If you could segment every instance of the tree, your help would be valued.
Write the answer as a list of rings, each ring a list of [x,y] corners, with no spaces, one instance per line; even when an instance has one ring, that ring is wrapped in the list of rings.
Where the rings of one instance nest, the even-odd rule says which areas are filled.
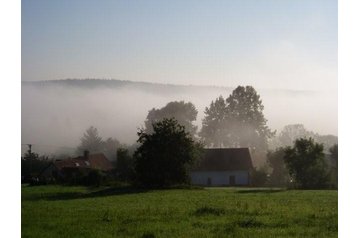
[[[263,111],[264,107],[259,95],[252,86],[238,86],[226,100],[227,104],[227,126],[229,134],[228,135],[231,146],[238,147],[250,147],[253,151],[266,152],[268,138],[272,137],[275,133],[270,130],[266,124],[267,121],[264,116]]]
[[[183,101],[173,101],[175,102],[170,102],[164,107],[160,109],[154,109],[150,110],[147,116],[145,123],[146,133],[153,133],[153,128],[152,124],[160,121],[166,118],[175,118],[180,125],[184,126],[186,131],[190,133],[193,137],[196,133],[197,127],[192,124],[196,119],[198,113],[194,105],[190,102],[186,103]]]
[[[277,137],[272,141],[271,140],[271,144],[277,147],[284,146],[282,147],[288,146],[292,146],[295,140],[301,138],[313,138],[317,143],[321,143],[323,144],[325,149],[328,149],[324,152],[329,153],[328,148],[329,148],[335,145],[334,144],[338,143],[338,137],[333,135],[321,135],[312,131],[307,130],[304,126],[303,124],[291,124],[285,126]]]
[[[314,133],[306,130],[303,124],[290,124],[292,125],[287,125],[283,128],[278,137],[279,143],[280,141],[281,146],[293,146],[291,145],[295,142],[294,141],[300,138],[307,138],[311,137],[314,138],[317,136]]]
[[[115,161],[117,157],[117,149],[121,147],[121,146],[120,142],[117,139],[110,137],[108,139],[103,142],[103,151],[106,156],[109,160]]]
[[[289,174],[284,161],[285,152],[285,148],[281,147],[279,148],[278,148],[274,151],[269,151],[267,154],[267,161],[269,165],[272,169],[272,171],[270,175],[270,184],[274,186],[284,186],[288,185],[289,181]]]
[[[196,143],[182,125],[181,125],[173,118],[169,119],[163,119],[163,120],[153,124],[153,133],[148,133],[143,130],[138,131],[139,138],[137,142],[141,143],[134,155],[135,159],[135,169],[139,183],[146,186],[157,187],[161,187],[179,184],[185,184],[189,183],[189,168],[199,156],[200,147],[198,143]]]
[[[324,159],[323,146],[322,144],[315,143],[312,138],[306,139],[307,138],[302,138],[296,140],[293,147],[287,147],[285,150],[284,160],[287,167],[290,175],[298,188],[312,189],[313,188],[323,188],[327,185],[329,178],[327,163]]]
[[[263,111],[264,107],[260,98],[260,97],[254,88],[250,86],[238,86],[226,100],[226,102],[221,96],[214,101],[212,101],[210,107],[207,107],[205,111],[205,116],[203,120],[203,126],[200,135],[207,146],[240,147],[250,147],[254,152],[265,153],[267,149],[268,139],[275,134],[271,131],[266,124],[267,121],[264,116]]]
[[[81,144],[79,145],[77,149],[78,153],[83,153],[84,150],[89,150],[87,151],[94,152],[103,151],[103,147],[104,143],[101,137],[99,136],[97,128],[96,128],[92,126],[88,128],[81,139]]]
[[[225,126],[225,122],[227,115],[227,106],[224,98],[221,96],[215,100],[211,102],[210,107],[205,107],[205,116],[202,122],[202,128],[199,134],[202,139],[207,146],[212,147],[224,147],[228,144],[227,140],[227,136],[228,132]]]
[[[119,180],[120,179],[124,181],[130,181],[133,179],[134,175],[134,168],[133,159],[129,154],[128,149],[127,149],[123,147],[119,147],[117,151],[117,168]]]
[[[331,174],[332,182],[333,186],[337,188],[338,186],[338,144],[334,144],[329,150],[330,151],[331,163]]]

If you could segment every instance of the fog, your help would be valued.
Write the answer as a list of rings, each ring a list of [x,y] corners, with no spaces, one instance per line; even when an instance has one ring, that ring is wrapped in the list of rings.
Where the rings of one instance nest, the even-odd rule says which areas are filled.
[[[135,142],[137,138],[136,131],[142,126],[149,110],[153,108],[161,108],[169,102],[182,100],[192,102],[198,110],[198,116],[196,124],[200,129],[205,107],[209,105],[211,101],[221,95],[226,99],[234,88],[223,87],[175,86],[148,84],[130,84],[119,87],[79,87],[59,84],[46,86],[31,83],[22,85],[22,125],[21,140],[23,144],[33,144],[34,151],[38,153],[57,153],[61,151],[69,151],[77,146],[85,130],[90,126],[96,127],[103,138],[111,137],[116,138],[122,143],[131,144]],[[322,134],[332,134],[337,135],[337,92],[321,91],[298,91],[278,89],[277,90],[257,88],[253,85],[261,96],[265,108],[264,113],[272,130],[279,130],[287,124],[300,123],[304,124],[307,129]],[[26,147],[22,146],[23,152]]]

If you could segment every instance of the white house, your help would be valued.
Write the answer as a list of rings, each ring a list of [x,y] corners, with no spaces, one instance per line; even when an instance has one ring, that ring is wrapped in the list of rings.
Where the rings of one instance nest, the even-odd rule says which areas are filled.
[[[250,153],[248,148],[214,148],[212,149],[205,149],[204,153],[202,157],[197,166],[192,169],[190,173],[191,181],[193,185],[210,186],[246,186],[250,184],[250,175],[253,168],[251,157]]]

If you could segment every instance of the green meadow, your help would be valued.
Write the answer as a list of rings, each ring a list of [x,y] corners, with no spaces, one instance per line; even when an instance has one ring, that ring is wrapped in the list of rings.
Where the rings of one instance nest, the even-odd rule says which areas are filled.
[[[50,185],[52,186],[22,186],[22,223],[21,227],[22,237],[145,237],[266,237],[338,237],[338,194],[336,190],[291,190],[240,188],[171,189],[165,190],[150,190],[127,188],[93,188]]]

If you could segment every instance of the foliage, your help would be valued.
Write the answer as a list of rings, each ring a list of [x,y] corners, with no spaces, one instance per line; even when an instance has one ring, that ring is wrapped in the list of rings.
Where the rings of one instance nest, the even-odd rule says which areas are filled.
[[[211,102],[210,107],[205,107],[205,116],[202,122],[202,128],[199,134],[201,138],[203,138],[205,144],[210,147],[223,147],[229,144],[227,140],[227,136],[228,132],[225,126],[225,122],[227,115],[227,106],[224,98],[221,96],[215,100]]]
[[[302,138],[296,140],[293,147],[287,147],[285,150],[284,160],[289,171],[290,175],[294,180],[297,187],[307,189],[322,188],[326,187],[329,179],[328,169],[326,161],[324,160],[323,145],[314,142],[313,138],[305,139],[307,138]]]
[[[268,174],[267,170],[263,167],[262,167],[258,169],[254,169],[252,172],[251,179],[251,185],[257,187],[262,187],[267,185],[268,178]]]
[[[249,86],[238,86],[226,100],[226,102],[221,96],[211,103],[211,105],[205,109],[205,117],[203,120],[203,127],[200,134],[207,146],[240,147],[250,147],[253,151],[264,152],[267,148],[267,140],[275,134],[266,125],[267,120],[265,118],[263,114],[264,107],[259,95],[253,87]]]
[[[295,142],[294,141],[300,138],[307,138],[312,137],[312,139],[315,135],[314,133],[306,130],[302,124],[290,124],[292,125],[287,125],[283,128],[278,137],[279,141],[281,146],[285,147],[286,146],[293,146],[291,145]]]
[[[271,149],[274,149],[279,147],[292,146],[295,140],[302,138],[313,138],[317,143],[321,143],[324,145],[324,149],[327,149],[333,146],[334,146],[334,144],[338,143],[338,137],[333,135],[321,135],[317,133],[315,133],[306,129],[303,124],[289,124],[291,125],[286,125],[278,135],[277,137],[272,138],[271,142],[270,140],[270,145]],[[327,152],[329,151],[324,151]]]
[[[267,154],[267,159],[268,165],[272,168],[272,172],[270,175],[269,183],[273,186],[283,187],[288,185],[289,181],[289,174],[284,161],[285,152],[285,148],[283,147],[279,147],[281,148],[278,148],[274,151],[269,151]]]
[[[338,186],[338,144],[334,144],[329,150],[330,151],[331,165],[331,178],[333,187],[337,188]]]
[[[87,150],[91,152],[96,152],[103,151],[103,147],[104,143],[102,139],[99,135],[97,128],[96,128],[92,126],[88,128],[81,139],[81,143],[78,147],[77,149],[78,153],[82,154],[84,152],[83,151]]]
[[[68,186],[40,186],[34,187],[22,186],[21,199],[21,232],[23,237],[33,238],[42,237],[46,238],[59,237],[140,237],[145,234],[151,234],[155,237],[236,237],[310,237],[325,238],[338,237],[338,193],[334,190],[282,190],[234,188],[214,188],[198,190],[179,189],[142,191],[133,189],[118,189],[114,191],[107,188],[95,188]]]
[[[267,151],[267,140],[275,134],[271,131],[266,124],[267,121],[264,116],[263,111],[264,107],[259,95],[252,86],[238,86],[227,99],[228,109],[228,124],[231,132],[229,136],[231,140],[231,146],[249,147],[256,151]]]
[[[128,149],[124,148],[118,148],[117,153],[117,166],[118,176],[120,180],[125,181],[130,181],[133,179],[134,175],[134,162],[132,156],[129,155]]]
[[[21,169],[22,183],[26,183],[33,182],[33,178],[38,178],[41,172],[49,165],[50,161],[47,157],[38,157],[38,155],[34,153],[31,154],[27,153],[24,158],[21,159]]]
[[[115,161],[117,156],[116,153],[117,153],[117,149],[122,146],[120,142],[115,138],[110,137],[105,140],[100,136],[99,135],[97,128],[90,126],[86,131],[81,139],[81,143],[77,148],[77,153],[82,155],[85,150],[86,150],[90,152],[91,153],[100,152],[104,153],[107,158],[112,161]]]
[[[200,147],[194,141],[188,132],[186,132],[184,126],[178,124],[178,122],[173,118],[169,119],[164,119],[154,124],[153,125],[153,133],[150,134],[142,130],[138,132],[140,146],[136,151],[134,155],[135,159],[135,167],[138,181],[141,185],[160,187],[178,184],[185,184],[189,183],[189,169],[199,155],[198,152]]]
[[[109,137],[108,139],[103,142],[103,151],[107,158],[112,161],[115,161],[117,157],[117,149],[121,147],[122,146],[118,140],[114,138]]]
[[[100,186],[105,181],[106,177],[101,171],[97,170],[91,170],[83,179],[83,184],[87,186]]]
[[[185,103],[184,101],[173,101],[175,102],[170,102],[164,107],[160,109],[154,109],[150,110],[147,116],[145,123],[146,133],[153,133],[153,124],[157,123],[165,118],[175,118],[179,124],[185,127],[186,132],[189,132],[193,137],[196,133],[197,127],[192,124],[196,119],[198,111],[196,109],[194,105],[190,102]]]

